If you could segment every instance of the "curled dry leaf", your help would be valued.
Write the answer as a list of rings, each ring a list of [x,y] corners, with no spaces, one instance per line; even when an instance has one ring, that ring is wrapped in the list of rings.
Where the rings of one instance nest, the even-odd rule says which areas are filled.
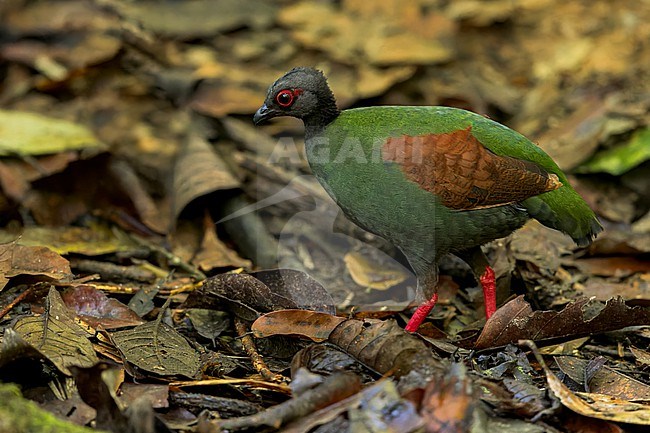
[[[0,244],[0,290],[4,287],[10,278],[20,275],[40,275],[54,279],[59,280],[72,277],[72,274],[69,262],[58,254],[44,246],[31,246],[19,245],[15,242],[4,244]]]
[[[134,311],[114,298],[110,298],[100,291],[89,285],[78,285],[64,292],[62,297],[67,307],[76,313],[79,318],[96,329],[100,324],[104,329],[112,329],[143,324],[144,322]]]
[[[529,340],[521,340],[520,344],[528,346],[533,352],[537,360],[544,370],[549,387],[552,391],[559,399],[562,404],[573,411],[585,416],[604,420],[634,424],[645,425],[650,425],[650,405],[635,403],[607,395],[592,393],[574,393],[550,370],[533,342]]]
[[[439,363],[423,341],[412,335],[407,333],[393,320],[384,321],[343,319],[323,313],[304,314],[290,310],[267,313],[253,323],[252,328],[256,336],[265,337],[279,334],[299,335],[317,341],[327,341],[337,346],[381,374],[392,372],[396,377],[400,377],[414,370],[437,368]]]
[[[252,331],[257,338],[263,338],[278,335],[290,335],[306,337],[316,342],[321,342],[327,340],[334,329],[346,319],[328,314],[304,310],[280,310],[263,315],[254,322],[252,326]]]
[[[174,168],[173,201],[173,215],[176,219],[185,207],[196,198],[218,191],[228,190],[239,187],[239,182],[230,172],[224,161],[214,151],[207,141],[197,134],[190,134],[187,139],[186,143],[179,155]]]
[[[323,287],[316,281],[303,272],[289,269],[278,269],[255,272],[251,274],[243,274],[229,273],[216,275],[205,280],[201,288],[191,293],[184,304],[184,308],[219,308],[225,305],[235,314],[244,320],[253,321],[259,316],[259,311],[263,312],[289,308],[334,312],[333,301],[331,297]]]
[[[600,311],[589,317],[595,306],[592,299],[581,298],[569,304],[562,311],[533,311],[530,305],[524,300],[523,296],[519,296],[498,309],[496,313],[489,319],[473,347],[477,350],[500,346],[526,339],[540,341],[561,338],[572,338],[620,329],[629,326],[650,324],[650,312],[639,307],[628,307],[623,299],[619,297],[608,300]]]

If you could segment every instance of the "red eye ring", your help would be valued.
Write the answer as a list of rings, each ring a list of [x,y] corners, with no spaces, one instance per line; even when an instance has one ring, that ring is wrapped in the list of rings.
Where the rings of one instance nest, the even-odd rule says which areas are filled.
[[[294,94],[291,90],[285,89],[277,93],[275,100],[279,106],[286,108],[292,105],[294,101]]]

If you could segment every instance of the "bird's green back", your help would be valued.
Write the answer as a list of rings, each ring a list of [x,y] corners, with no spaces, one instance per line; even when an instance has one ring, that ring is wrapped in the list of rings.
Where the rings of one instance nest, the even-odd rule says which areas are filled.
[[[442,134],[470,128],[472,133],[487,149],[498,155],[512,157],[532,162],[540,166],[550,173],[555,173],[563,184],[561,188],[525,200],[522,204],[532,216],[547,226],[561,231],[571,236],[581,246],[589,243],[602,229],[594,213],[569,183],[565,175],[551,158],[540,148],[522,135],[500,124],[480,115],[464,110],[447,107],[378,106],[345,110],[330,124],[324,129],[324,136],[330,140],[330,151],[335,153],[347,138],[357,138],[364,147],[367,156],[376,155],[386,138],[407,135],[415,136],[429,134]]]

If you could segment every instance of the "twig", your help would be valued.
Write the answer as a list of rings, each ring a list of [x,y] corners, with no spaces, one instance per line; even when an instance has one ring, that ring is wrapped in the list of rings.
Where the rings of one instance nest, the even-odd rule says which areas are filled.
[[[29,287],[23,292],[19,295],[5,307],[0,312],[0,319],[1,319],[12,310],[15,306],[21,302],[32,292],[32,287]]]
[[[71,262],[71,266],[85,273],[98,273],[106,280],[118,279],[123,280],[132,280],[144,282],[150,282],[156,279],[156,275],[148,269],[143,269],[142,267],[128,266],[122,266],[107,262],[102,262],[84,259],[73,259]]]
[[[132,234],[128,236],[138,244],[165,257],[168,261],[170,265],[176,266],[188,273],[197,280],[204,280],[207,276],[197,268],[186,262],[185,262],[179,257],[162,247],[139,236]]]
[[[255,369],[266,380],[281,383],[286,383],[290,380],[280,374],[274,373],[269,369],[262,357],[257,350],[253,339],[245,322],[235,316],[234,321],[236,330],[241,339],[242,344],[246,352],[250,358]]]
[[[292,399],[277,405],[263,412],[248,416],[223,420],[219,420],[209,423],[199,424],[200,433],[215,433],[224,430],[235,430],[250,427],[257,427],[265,425],[277,428],[284,424],[312,413],[319,409],[323,408],[357,393],[361,388],[360,378],[353,373],[343,372],[331,375],[320,385],[303,393],[297,398]]]

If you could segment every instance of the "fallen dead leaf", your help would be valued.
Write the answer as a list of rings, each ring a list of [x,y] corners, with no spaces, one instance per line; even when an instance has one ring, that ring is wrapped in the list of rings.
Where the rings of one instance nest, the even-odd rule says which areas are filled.
[[[305,310],[280,310],[263,315],[254,322],[251,328],[254,334],[258,338],[263,338],[278,335],[285,335],[304,336],[311,339],[312,341],[319,342],[327,340],[334,329],[347,319],[339,317],[317,312]]]
[[[474,346],[476,350],[499,346],[525,339],[541,341],[557,338],[572,338],[620,329],[624,327],[650,323],[650,313],[639,307],[629,308],[621,297],[608,300],[604,306],[596,314],[589,308],[594,306],[592,300],[585,298],[578,299],[565,307],[562,311],[533,311],[530,305],[524,300],[523,296],[519,296],[501,307],[487,322]]]
[[[20,245],[15,242],[4,244],[0,244],[0,292],[11,278],[20,275],[40,275],[57,280],[73,277],[69,262],[58,254],[44,246],[30,246]]]
[[[70,374],[69,368],[73,366],[84,367],[89,367],[95,364],[98,360],[92,345],[88,338],[88,333],[74,321],[73,316],[68,310],[56,289],[51,288],[47,298],[47,310],[41,317],[24,317],[18,320],[13,328],[22,339],[31,345],[46,357],[64,374]]]
[[[186,143],[177,159],[174,171],[173,202],[173,217],[177,218],[185,207],[196,198],[216,191],[229,190],[239,187],[239,182],[229,171],[223,160],[218,156],[207,142],[198,135],[192,134],[187,139]]]
[[[528,346],[536,356],[537,360],[544,370],[549,387],[563,405],[575,412],[585,416],[611,421],[643,425],[650,425],[650,405],[646,405],[623,400],[607,395],[591,393],[574,393],[549,369],[532,341],[526,341],[522,340],[520,344]]]
[[[62,296],[63,300],[67,307],[77,314],[79,318],[94,328],[96,328],[101,325],[104,329],[112,329],[140,325],[145,322],[133,311],[116,299],[110,298],[100,291],[91,286],[85,285],[78,285],[65,291]]]
[[[2,130],[2,137],[0,141],[0,156],[7,156],[31,155],[31,156],[51,154],[73,150],[78,150],[92,148],[97,151],[104,149],[105,145],[98,140],[91,130],[79,124],[34,113],[16,111],[0,110],[0,130]]]
[[[276,331],[293,335],[297,335],[321,342],[325,337],[330,342],[356,358],[366,365],[383,374],[390,372],[398,378],[414,370],[422,369],[426,370],[439,368],[439,362],[423,341],[405,331],[393,320],[365,320],[343,319],[324,313],[312,313],[307,315],[289,310],[267,313],[252,324],[252,328],[256,335],[267,337],[272,336]]]

